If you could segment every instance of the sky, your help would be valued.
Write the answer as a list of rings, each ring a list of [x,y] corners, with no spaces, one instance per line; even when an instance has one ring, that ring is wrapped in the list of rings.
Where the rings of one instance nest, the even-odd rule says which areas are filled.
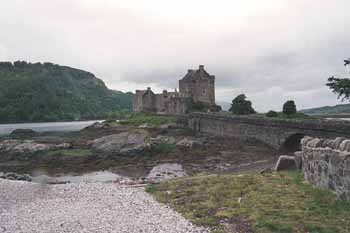
[[[178,86],[178,80],[186,74],[187,70],[197,68],[199,64],[205,65],[206,70],[211,74],[216,76],[216,102],[230,102],[237,95],[243,93],[253,102],[253,106],[257,111],[281,110],[283,103],[291,99],[295,100],[297,107],[301,109],[342,103],[336,97],[325,85],[327,78],[333,75],[340,77],[349,77],[348,72],[343,65],[343,60],[350,57],[350,0],[344,0],[207,0],[31,0],[1,0],[0,29],[0,60],[8,61],[25,60],[31,62],[52,62],[90,71],[105,82],[110,89],[129,91],[150,87],[158,93],[164,89],[172,90]]]

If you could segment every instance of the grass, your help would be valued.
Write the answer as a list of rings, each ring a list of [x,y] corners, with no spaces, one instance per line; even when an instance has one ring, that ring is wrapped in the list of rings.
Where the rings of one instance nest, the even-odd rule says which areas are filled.
[[[60,150],[48,151],[47,154],[49,156],[67,156],[71,157],[76,156],[89,156],[93,154],[91,150],[87,149],[64,149]]]
[[[137,126],[144,124],[150,124],[154,126],[159,126],[163,124],[176,123],[176,117],[168,116],[163,116],[147,114],[139,113],[133,113],[135,114],[131,114],[130,117],[124,120],[120,121],[120,124],[130,125]]]
[[[209,227],[215,232],[229,232],[224,226],[223,222],[234,222],[238,219],[244,219],[249,222],[252,229],[258,233],[270,233],[274,232],[287,233],[291,232],[328,233],[343,233],[350,232],[350,203],[337,200],[334,194],[326,190],[316,189],[303,181],[302,173],[275,173],[264,175],[253,174],[201,176],[170,181],[156,185],[149,186],[146,190],[154,195],[157,200],[169,205],[195,224]]]

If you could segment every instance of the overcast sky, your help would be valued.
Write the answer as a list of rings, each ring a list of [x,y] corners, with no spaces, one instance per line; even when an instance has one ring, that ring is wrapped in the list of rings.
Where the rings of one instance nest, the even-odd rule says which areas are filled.
[[[258,111],[279,110],[286,100],[294,99],[299,109],[340,103],[324,84],[330,75],[347,76],[347,71],[343,65],[343,59],[350,57],[350,0],[194,0],[10,0],[1,0],[0,11],[0,60],[24,60],[32,62],[51,62],[87,70],[104,80],[109,88],[126,91],[132,91],[150,86],[157,91],[176,88],[178,79],[184,76],[187,70],[203,64],[208,72],[216,76],[216,100],[229,102],[238,94],[245,93]]]

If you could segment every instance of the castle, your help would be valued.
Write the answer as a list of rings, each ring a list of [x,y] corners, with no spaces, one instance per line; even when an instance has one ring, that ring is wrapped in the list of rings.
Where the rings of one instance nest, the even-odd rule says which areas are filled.
[[[136,95],[134,96],[133,109],[136,112],[142,112],[164,114],[187,114],[191,109],[199,106],[206,109],[208,111],[217,111],[221,108],[215,104],[215,76],[211,75],[205,71],[204,66],[200,65],[198,70],[188,70],[187,74],[179,81],[179,91],[169,92],[165,90],[160,94],[155,94],[149,87],[145,90],[136,90]]]

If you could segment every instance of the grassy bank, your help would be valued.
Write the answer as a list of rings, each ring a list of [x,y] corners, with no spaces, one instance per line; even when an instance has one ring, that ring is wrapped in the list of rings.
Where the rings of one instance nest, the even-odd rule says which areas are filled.
[[[337,200],[334,194],[328,191],[313,188],[304,182],[301,173],[281,173],[264,175],[253,174],[235,175],[201,176],[176,180],[148,187],[147,191],[153,194],[158,201],[168,204],[194,223],[200,225],[210,227],[215,232],[247,232],[270,233],[274,232],[287,233],[297,232],[324,233],[343,233],[350,232],[350,204]]]
[[[176,117],[168,116],[155,115],[149,114],[138,113],[134,113],[124,120],[122,120],[121,119],[120,124],[138,126],[144,124],[150,124],[154,126],[159,126],[163,124],[175,123],[176,121]]]

